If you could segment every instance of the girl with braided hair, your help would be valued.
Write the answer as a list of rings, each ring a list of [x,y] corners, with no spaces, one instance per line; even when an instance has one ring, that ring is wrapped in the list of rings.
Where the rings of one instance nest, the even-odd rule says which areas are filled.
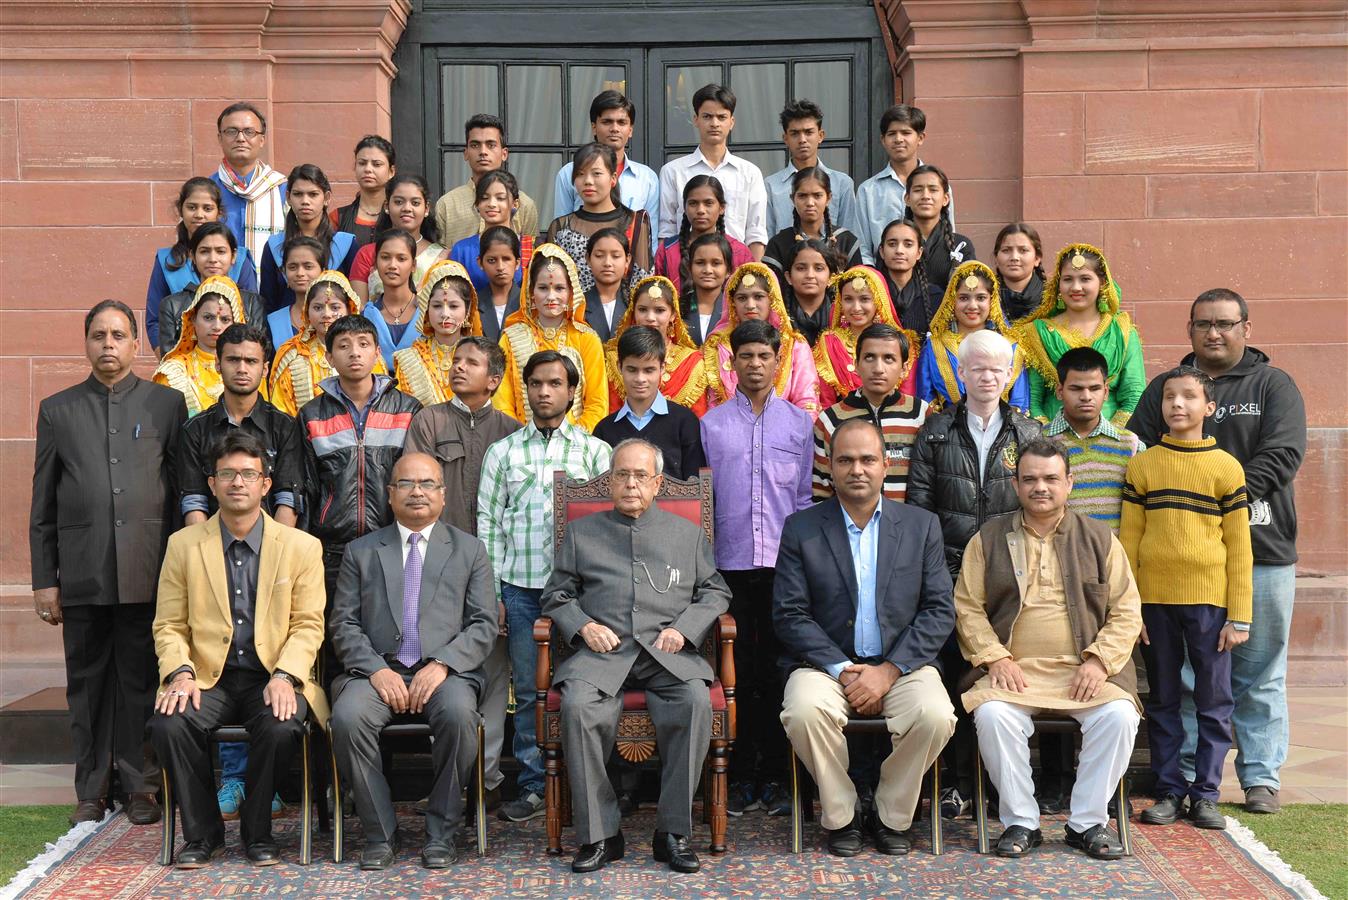
[[[725,297],[724,287],[734,267],[731,240],[727,235],[711,232],[695,238],[688,248],[689,274],[679,295],[679,312],[695,344],[701,347],[723,317]]]
[[[919,343],[913,347],[912,354],[916,359],[921,342],[925,341],[931,319],[942,298],[942,292],[929,283],[922,260],[923,255],[922,236],[916,224],[909,220],[897,219],[887,224],[874,251],[877,264],[892,302],[894,314],[915,334]]]
[[[720,181],[713,175],[699,174],[690,178],[683,190],[683,214],[677,241],[661,246],[655,260],[656,273],[670,279],[681,296],[691,277],[692,244],[704,235],[721,235],[728,243],[732,251],[726,274],[743,264],[755,260],[747,245],[725,233],[726,198]]]
[[[845,228],[837,226],[832,222],[829,207],[832,193],[830,177],[822,168],[807,167],[797,171],[792,177],[791,196],[793,207],[793,225],[776,233],[769,241],[762,261],[774,270],[780,278],[784,277],[795,243],[811,238],[822,241],[836,258],[833,271],[861,264],[860,244],[856,236]]]
[[[1022,221],[1005,225],[998,234],[994,244],[994,262],[1003,309],[1007,318],[1014,326],[1022,323],[1037,309],[1042,301],[1045,277],[1042,265],[1042,243],[1037,230]]]
[[[906,189],[904,218],[917,226],[923,238],[923,262],[929,283],[944,293],[949,282],[952,269],[964,262],[976,259],[976,250],[971,239],[954,231],[950,216],[950,183],[945,173],[936,166],[924,164],[916,167],[908,176]]]
[[[806,339],[813,348],[821,333],[829,327],[836,295],[830,281],[839,270],[837,256],[822,239],[808,238],[796,242],[787,258],[782,290],[788,313],[794,326]]]

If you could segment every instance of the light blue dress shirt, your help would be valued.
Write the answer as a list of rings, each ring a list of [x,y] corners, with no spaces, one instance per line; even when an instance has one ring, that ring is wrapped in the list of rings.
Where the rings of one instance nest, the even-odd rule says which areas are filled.
[[[652,169],[627,157],[619,177],[619,191],[623,204],[633,210],[645,210],[651,222],[652,254],[658,249],[657,229],[656,225],[660,211],[660,184],[658,174]],[[581,199],[574,187],[572,176],[574,164],[568,161],[555,176],[553,216],[560,217],[581,208]]]
[[[878,564],[878,547],[882,506],[885,501],[881,497],[872,516],[864,528],[858,528],[847,513],[843,511],[858,590],[854,630],[854,647],[857,657],[879,657],[883,651],[876,601],[876,572]],[[836,680],[852,661],[844,660],[827,667],[829,672]]]
[[[830,182],[830,200],[828,208],[832,222],[837,227],[845,228],[855,234],[860,235],[860,219],[853,181],[849,175],[829,168],[820,161],[816,166],[828,175]],[[793,204],[790,197],[792,179],[798,170],[792,163],[764,179],[768,195],[768,232],[770,236],[793,225]]]
[[[888,162],[880,172],[863,182],[857,189],[856,194],[860,227],[856,232],[859,238],[863,261],[867,265],[875,265],[874,252],[885,227],[891,222],[904,216],[905,209],[906,185],[898,177]],[[949,211],[952,231],[955,226],[955,201],[952,184],[950,195]],[[922,165],[923,161],[919,159],[917,164]]]
[[[625,417],[630,419],[634,429],[640,432],[658,415],[668,415],[668,404],[664,395],[658,392],[652,404],[644,414],[639,415],[632,411],[629,405],[625,402],[615,415],[615,421],[620,421]]]

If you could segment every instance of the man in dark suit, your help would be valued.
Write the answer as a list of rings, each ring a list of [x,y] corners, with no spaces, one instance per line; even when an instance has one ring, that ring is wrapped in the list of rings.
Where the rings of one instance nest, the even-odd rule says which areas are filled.
[[[617,797],[604,767],[614,743],[624,687],[642,688],[656,731],[661,765],[661,789],[653,845],[654,857],[679,872],[696,872],[701,865],[690,845],[692,800],[710,740],[711,712],[708,688],[714,674],[698,648],[719,615],[729,608],[729,592],[716,569],[711,545],[698,525],[652,505],[662,481],[663,461],[658,447],[639,439],[628,439],[615,448],[610,469],[613,510],[596,513],[569,523],[543,594],[543,610],[566,641],[578,649],[555,666],[554,681],[560,687],[564,747],[580,847],[571,867],[577,872],[593,872],[625,854]]]
[[[41,401],[38,412],[30,530],[31,572],[36,614],[50,625],[63,625],[67,689],[75,757],[76,808],[70,823],[101,820],[107,809],[114,759],[128,800],[128,819],[139,825],[158,821],[159,768],[144,753],[144,735],[157,679],[151,625],[155,613],[156,583],[167,540],[177,521],[171,473],[186,411],[181,393],[136,377],[131,368],[140,346],[134,314],[124,303],[104,299],[85,318],[85,350],[93,370],[86,380]]]
[[[834,433],[829,462],[835,497],[787,517],[778,553],[773,603],[774,619],[788,672],[781,720],[794,749],[818,784],[829,851],[838,856],[855,856],[863,847],[862,823],[856,813],[857,793],[847,773],[848,755],[842,727],[849,716],[883,716],[894,748],[881,767],[873,817],[867,823],[878,851],[891,855],[905,854],[923,776],[953,733],[956,719],[935,661],[954,625],[953,587],[945,562],[940,521],[931,513],[881,498],[887,458],[881,433],[868,419],[844,421]]]
[[[407,453],[393,466],[388,491],[396,522],[350,543],[343,557],[328,630],[341,671],[333,682],[333,739],[341,774],[350,786],[367,840],[359,866],[374,870],[388,868],[396,854],[396,819],[388,783],[381,770],[380,731],[396,717],[424,718],[433,732],[432,756],[434,775],[426,816],[427,837],[421,858],[425,868],[446,868],[458,861],[453,836],[463,817],[462,787],[475,760],[479,697],[483,687],[482,667],[497,636],[497,607],[486,547],[475,537],[438,521],[445,501],[440,462],[424,453]]]

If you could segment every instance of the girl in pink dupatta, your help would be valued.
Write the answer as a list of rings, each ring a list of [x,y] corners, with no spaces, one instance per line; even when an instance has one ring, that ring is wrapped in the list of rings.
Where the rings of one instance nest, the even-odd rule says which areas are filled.
[[[702,348],[709,383],[708,408],[714,407],[733,397],[737,389],[737,376],[733,369],[729,336],[736,326],[749,319],[765,319],[781,333],[778,368],[774,384],[778,396],[809,413],[814,420],[820,413],[818,377],[808,341],[792,326],[777,279],[768,266],[759,262],[749,262],[739,266],[731,275],[726,284],[727,301],[721,320]]]
[[[855,356],[857,338],[864,329],[875,322],[880,322],[900,330],[905,330],[896,316],[883,276],[874,268],[858,265],[834,276],[829,285],[836,297],[831,313],[829,326],[821,335],[814,348],[814,357],[819,379],[821,409],[827,409],[860,386],[862,382],[856,373]],[[914,393],[915,368],[913,364],[918,352],[917,336],[908,330],[909,353],[899,391],[910,396]]]

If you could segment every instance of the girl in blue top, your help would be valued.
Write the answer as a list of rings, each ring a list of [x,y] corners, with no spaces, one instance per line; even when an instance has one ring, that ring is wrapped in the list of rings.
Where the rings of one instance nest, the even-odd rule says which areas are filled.
[[[333,229],[329,209],[332,196],[330,183],[321,169],[313,164],[302,164],[292,169],[287,179],[287,205],[284,231],[272,235],[268,240],[261,267],[260,288],[268,314],[291,307],[295,301],[295,295],[284,274],[284,244],[300,236],[314,238],[325,247],[325,258],[319,270],[336,270],[348,275],[359,248],[354,235]]]
[[[382,281],[382,293],[363,307],[363,313],[375,326],[384,363],[389,373],[393,371],[394,355],[397,351],[410,347],[421,334],[419,330],[422,312],[416,300],[416,287],[414,283],[416,259],[416,239],[407,232],[395,227],[380,233],[374,244],[374,270]]]
[[[480,264],[480,243],[483,230],[497,226],[509,227],[518,234],[515,216],[519,207],[520,192],[515,176],[504,170],[494,170],[483,174],[475,186],[475,207],[483,223],[478,233],[458,241],[451,247],[448,258],[463,265],[476,292],[483,297],[490,289],[490,279]],[[527,266],[532,251],[533,235],[521,236],[523,265]],[[517,287],[521,281],[522,267],[516,271],[514,283]]]

